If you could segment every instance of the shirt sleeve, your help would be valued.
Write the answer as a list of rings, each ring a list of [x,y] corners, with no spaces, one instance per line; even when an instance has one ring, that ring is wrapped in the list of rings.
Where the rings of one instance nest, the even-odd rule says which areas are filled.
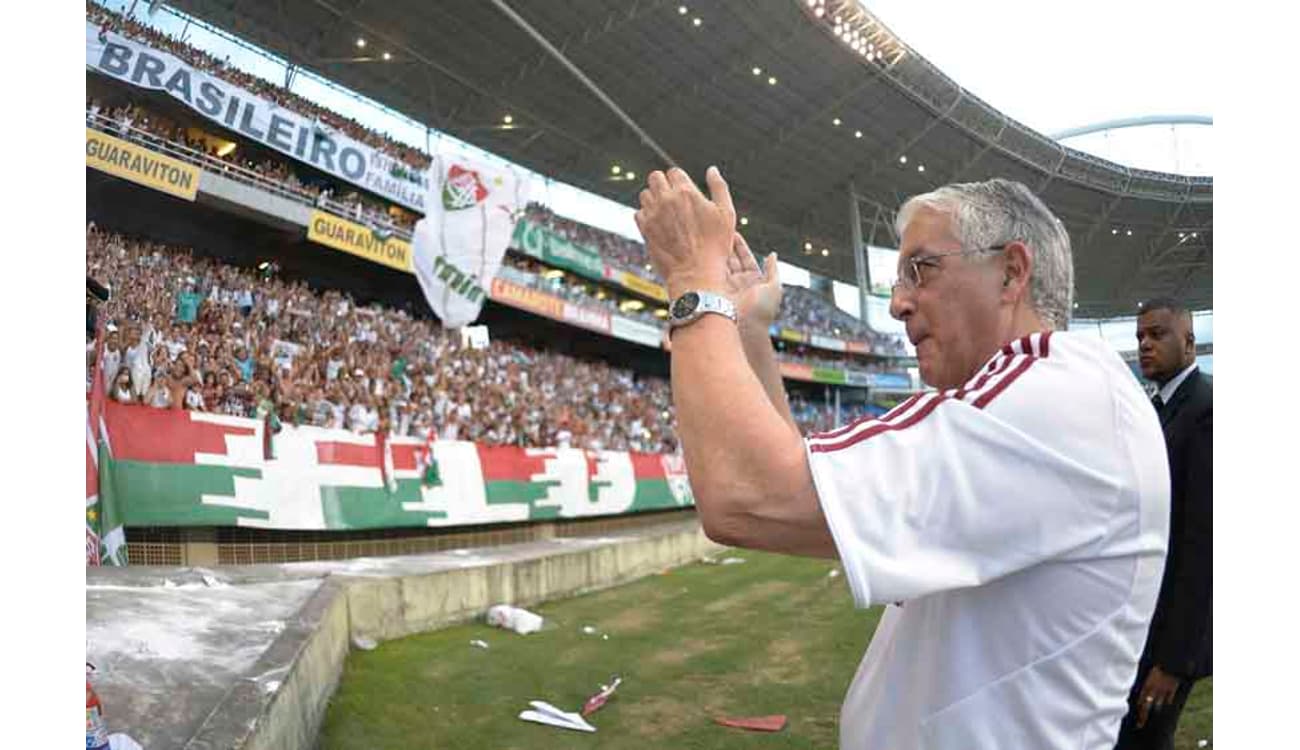
[[[806,448],[817,492],[858,606],[906,600],[941,591],[979,585],[1047,560],[1069,559],[1105,537],[1125,479],[1110,436],[1113,429],[1103,392],[1094,394],[1095,403],[1063,405],[1046,363],[1022,356],[1006,360],[1001,378],[991,378],[982,388],[930,393],[910,400],[880,420],[869,420],[807,439]]]

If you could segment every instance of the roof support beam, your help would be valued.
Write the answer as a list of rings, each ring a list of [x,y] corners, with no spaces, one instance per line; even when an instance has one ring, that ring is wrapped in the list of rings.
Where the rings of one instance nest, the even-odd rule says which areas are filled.
[[[558,49],[503,0],[490,0],[494,5],[540,45],[587,88],[598,99],[603,103],[638,136],[642,143],[652,150],[667,164],[676,166],[677,162],[607,95]]]

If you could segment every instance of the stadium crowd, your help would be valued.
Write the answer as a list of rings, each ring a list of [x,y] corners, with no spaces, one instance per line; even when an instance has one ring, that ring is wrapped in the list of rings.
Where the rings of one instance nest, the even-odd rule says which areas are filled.
[[[474,350],[432,321],[414,318],[399,310],[358,306],[337,290],[317,294],[300,283],[288,283],[199,257],[180,249],[90,229],[87,234],[88,273],[118,292],[102,311],[107,322],[103,374],[110,399],[164,408],[183,408],[361,431],[389,430],[396,434],[474,440],[492,444],[547,445],[668,452],[676,449],[667,380],[638,377],[630,371],[498,340]]]
[[[209,73],[240,86],[384,152],[422,174],[432,162],[428,155],[320,106],[276,84],[240,70],[180,40],[94,3],[87,3],[87,18],[101,27],[101,33],[111,30],[168,52]],[[295,189],[309,192],[320,205],[329,202],[341,204],[352,218],[381,230],[413,228],[417,216],[350,188],[344,188],[315,176],[307,180],[278,158],[248,159],[229,151],[223,157],[214,144],[181,125],[129,105],[104,114],[111,119],[240,166]],[[841,338],[868,341],[875,352],[902,355],[905,349],[899,337],[880,334],[812,290],[788,286],[779,326]],[[526,215],[574,242],[596,248],[605,262],[649,279],[659,281],[640,242],[563,217],[538,202],[526,208]],[[102,111],[100,103],[88,101],[88,115]]]
[[[228,142],[207,133],[202,128],[190,127],[133,102],[114,107],[92,97],[87,98],[87,123],[119,137],[155,147],[179,146],[193,155],[207,157],[207,162],[190,159],[206,169],[213,169],[215,159],[228,175],[237,167],[279,185],[320,206],[332,208],[337,212],[371,227],[412,230],[418,215],[333,180],[322,174],[302,179],[289,162],[272,154],[262,158],[250,158],[239,148],[221,148]],[[168,152],[186,158],[184,151],[178,154],[173,147]]]
[[[87,19],[101,27],[101,34],[112,31],[126,37],[165,51],[208,74],[220,78],[301,115],[312,118],[327,127],[368,145],[402,162],[421,175],[431,164],[431,158],[421,151],[396,141],[357,122],[318,105],[276,84],[238,69],[225,60],[221,60],[174,37],[92,2],[87,2]]]
[[[597,361],[583,360],[497,339],[481,350],[468,346],[434,322],[380,306],[359,306],[340,291],[315,292],[304,285],[195,256],[191,251],[102,231],[91,224],[87,230],[87,273],[116,291],[100,312],[106,323],[102,373],[108,399],[160,408],[187,409],[367,432],[385,430],[400,435],[473,440],[490,444],[672,452],[677,448],[668,381]],[[826,406],[800,401],[799,420],[806,429],[827,429],[834,420]],[[88,390],[93,366],[93,345],[88,345]]]

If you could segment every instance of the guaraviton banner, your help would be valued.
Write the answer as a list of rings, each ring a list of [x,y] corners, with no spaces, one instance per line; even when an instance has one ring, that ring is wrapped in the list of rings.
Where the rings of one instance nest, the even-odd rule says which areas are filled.
[[[272,149],[423,214],[429,182],[429,176],[369,146],[226,81],[206,73],[169,54],[109,31],[100,39],[100,28],[86,21],[86,67],[131,86],[165,93],[213,122]]]
[[[101,171],[189,201],[195,201],[199,185],[200,170],[192,165],[87,127],[86,132],[86,165]]]

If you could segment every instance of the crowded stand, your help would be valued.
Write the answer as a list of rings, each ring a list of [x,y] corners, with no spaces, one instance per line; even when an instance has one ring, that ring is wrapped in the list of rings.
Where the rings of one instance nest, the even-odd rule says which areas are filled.
[[[872,330],[863,322],[841,310],[825,297],[809,289],[785,284],[785,293],[777,326],[839,338],[869,341],[876,352],[901,356],[905,353],[901,340],[896,337],[883,335]],[[644,246],[639,242],[562,217],[541,204],[531,203],[526,210],[526,217],[545,226],[569,240],[597,248],[606,262],[660,283],[660,279],[650,264]]]
[[[222,152],[212,138],[205,137],[201,128],[180,123],[133,103],[111,108],[93,99],[87,105],[88,122],[116,122],[122,135],[135,138],[140,130],[164,141],[242,168],[307,195],[323,207],[342,207],[341,214],[382,231],[410,231],[419,216],[314,172],[309,175],[270,151],[256,158],[246,157],[239,148]],[[105,32],[110,30],[168,52],[202,70],[230,82],[380,150],[410,166],[414,173],[421,173],[430,166],[430,157],[420,150],[398,142],[309,101],[276,84],[244,72],[176,38],[92,3],[87,6],[88,18]],[[876,353],[901,356],[905,354],[902,339],[873,331],[865,323],[838,309],[832,301],[814,291],[788,285],[778,326],[837,338],[868,341]],[[563,217],[539,202],[532,202],[525,209],[525,217],[571,241],[596,249],[605,263],[661,284],[641,242]],[[607,308],[613,301],[579,286],[563,287],[562,294],[572,301],[593,302]],[[653,312],[632,310],[622,314],[649,322],[654,320]]]
[[[498,340],[479,350],[463,345],[457,333],[399,310],[357,305],[340,291],[315,292],[308,287],[198,257],[187,250],[104,232],[92,226],[87,231],[88,273],[117,292],[101,310],[106,330],[102,370],[110,400],[162,408],[181,408],[318,426],[498,444],[671,452],[676,450],[668,381],[623,369]]]
[[[216,160],[227,173],[237,167],[283,187],[322,207],[329,206],[348,217],[370,226],[411,231],[419,217],[413,213],[340,183],[322,174],[301,177],[293,164],[271,152],[259,158],[247,157],[245,149],[221,147],[230,143],[209,134],[200,128],[179,122],[137,103],[111,106],[93,97],[87,97],[87,123],[118,137],[156,147],[171,147],[168,151],[173,154],[178,146],[190,155],[207,157],[200,165],[208,169],[214,169],[212,160]]]
[[[819,432],[827,431],[867,416],[878,416],[885,410],[865,403],[843,404],[837,416],[834,407],[821,401],[806,398],[798,394],[788,394],[788,401],[792,414],[802,433]]]
[[[385,153],[421,173],[429,167],[431,160],[428,155],[419,150],[395,141],[352,120],[320,106],[278,85],[235,68],[226,60],[221,60],[178,39],[94,3],[87,3],[87,19],[101,27],[101,34],[110,31],[166,51],[202,71],[241,87],[280,106],[316,120],[329,128],[343,133]]]
[[[118,402],[267,419],[277,422],[446,439],[467,439],[489,444],[673,452],[676,447],[669,381],[598,361],[585,360],[496,339],[480,350],[463,344],[457,333],[398,309],[358,305],[338,290],[320,292],[268,273],[222,264],[180,248],[103,231],[92,224],[87,228],[87,273],[116,292],[101,308],[105,329],[102,375],[108,399]],[[832,409],[791,395],[797,421],[804,430],[827,429],[836,420]],[[840,419],[855,418],[863,407],[845,408]],[[93,345],[88,345],[88,383],[93,367]]]

